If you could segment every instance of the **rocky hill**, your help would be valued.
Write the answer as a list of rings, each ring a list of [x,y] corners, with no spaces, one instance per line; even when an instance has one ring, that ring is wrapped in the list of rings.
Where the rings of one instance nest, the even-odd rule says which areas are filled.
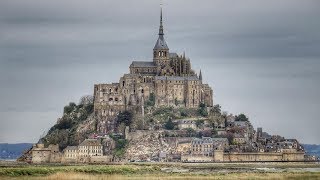
[[[71,103],[64,107],[64,111],[62,117],[58,119],[56,124],[51,128],[45,136],[41,138],[45,145],[54,144],[58,144],[62,151],[67,145],[77,145],[85,139],[92,133],[96,131],[96,121],[93,114],[93,104],[91,96],[85,96],[81,98],[79,105],[71,102]]]

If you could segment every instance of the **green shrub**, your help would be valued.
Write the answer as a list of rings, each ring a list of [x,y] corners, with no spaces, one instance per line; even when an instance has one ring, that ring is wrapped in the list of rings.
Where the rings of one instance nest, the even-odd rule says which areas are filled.
[[[169,120],[165,123],[164,128],[165,126],[165,129],[169,130],[173,130],[174,128],[174,124],[171,118],[169,118]]]

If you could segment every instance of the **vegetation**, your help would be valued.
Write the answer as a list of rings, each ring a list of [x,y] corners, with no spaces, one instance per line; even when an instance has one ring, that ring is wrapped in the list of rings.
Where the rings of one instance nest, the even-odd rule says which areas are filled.
[[[47,135],[42,138],[43,141],[46,146],[50,144],[59,144],[59,147],[62,149],[69,145],[78,145],[79,141],[83,141],[91,132],[95,130],[96,129],[91,129],[91,131],[86,132],[82,134],[77,133],[77,129],[81,123],[88,119],[91,114],[93,114],[93,101],[88,101],[89,97],[84,98],[82,97],[78,106],[75,103],[71,102],[66,106],[64,108],[64,112],[62,117],[58,119],[57,123],[52,127],[50,129],[47,134]],[[83,100],[86,99],[87,101]]]
[[[166,122],[164,126],[165,128],[165,129],[169,130],[173,130],[175,126],[175,125],[170,117],[167,122]]]
[[[133,117],[133,113],[129,111],[122,111],[124,112],[120,112],[117,117],[117,125],[121,125],[119,124],[123,123],[127,126],[130,126],[132,122]]]
[[[208,115],[207,108],[205,107],[207,107],[204,103],[200,103],[198,111],[198,114],[203,117],[207,117]]]
[[[153,107],[155,104],[155,97],[154,93],[150,93],[149,99],[146,101],[145,102],[145,107]]]
[[[216,104],[216,106],[215,104],[211,110],[211,113],[215,116],[220,116],[221,114],[221,106],[218,104]]]
[[[204,120],[202,119],[200,119],[196,121],[196,125],[198,128],[203,126],[204,124]]]
[[[187,136],[190,137],[196,136],[196,131],[192,128],[187,128],[185,129],[187,132]]]
[[[235,121],[249,121],[248,117],[245,116],[247,115],[242,114],[237,115],[239,116],[235,116]]]
[[[169,164],[145,163],[130,163],[130,165],[110,165],[62,166],[32,166],[28,165],[19,167],[4,167],[0,168],[0,179],[21,178],[21,176],[29,176],[30,179],[63,179],[67,177],[71,179],[149,179],[320,179],[320,172],[307,172],[299,168],[319,168],[319,165],[315,164],[280,163],[264,164],[266,163],[197,163],[187,164],[173,163]],[[179,173],[170,172],[172,169],[185,169],[191,171]],[[294,172],[289,172],[285,170],[288,168],[292,168],[299,169]]]
[[[115,146],[116,144],[114,151],[113,150],[113,154],[116,158],[120,159],[124,156],[128,143],[129,142],[125,139],[123,139],[117,136],[110,135],[110,136],[115,142]]]

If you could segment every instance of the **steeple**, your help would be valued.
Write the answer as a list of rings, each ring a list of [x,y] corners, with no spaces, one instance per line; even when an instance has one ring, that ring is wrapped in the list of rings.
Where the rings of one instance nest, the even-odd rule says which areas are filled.
[[[202,73],[200,68],[199,79],[201,82],[202,80]]]
[[[169,49],[164,38],[163,18],[162,12],[162,8],[161,6],[160,13],[160,23],[158,37],[157,41],[153,49],[153,59],[156,64],[157,65],[161,65],[168,64],[169,62]]]
[[[163,49],[167,50],[169,49],[165,41],[164,36],[163,20],[162,15],[162,9],[161,7],[160,14],[160,19],[159,34],[158,34],[159,36],[154,48],[154,50],[159,49]]]
[[[161,6],[160,17],[160,23],[159,32],[159,36],[163,36],[164,35],[163,28],[162,15],[162,8]]]

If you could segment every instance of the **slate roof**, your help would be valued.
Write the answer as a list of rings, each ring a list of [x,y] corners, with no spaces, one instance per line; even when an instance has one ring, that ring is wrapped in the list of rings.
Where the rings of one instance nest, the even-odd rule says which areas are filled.
[[[78,146],[101,146],[101,143],[96,139],[86,139]]]
[[[155,76],[155,80],[179,80],[177,81],[181,80],[179,81],[188,80],[199,80],[197,76],[185,76],[187,77],[179,76]]]
[[[149,61],[133,61],[131,65],[133,67],[155,67],[157,66],[153,63],[155,62]]]
[[[169,57],[171,58],[176,57],[178,57],[178,54],[176,53],[169,53]]]
[[[169,49],[163,36],[164,35],[159,35],[159,37],[154,47],[154,49]]]
[[[77,150],[78,148],[78,146],[68,146],[63,150]]]

